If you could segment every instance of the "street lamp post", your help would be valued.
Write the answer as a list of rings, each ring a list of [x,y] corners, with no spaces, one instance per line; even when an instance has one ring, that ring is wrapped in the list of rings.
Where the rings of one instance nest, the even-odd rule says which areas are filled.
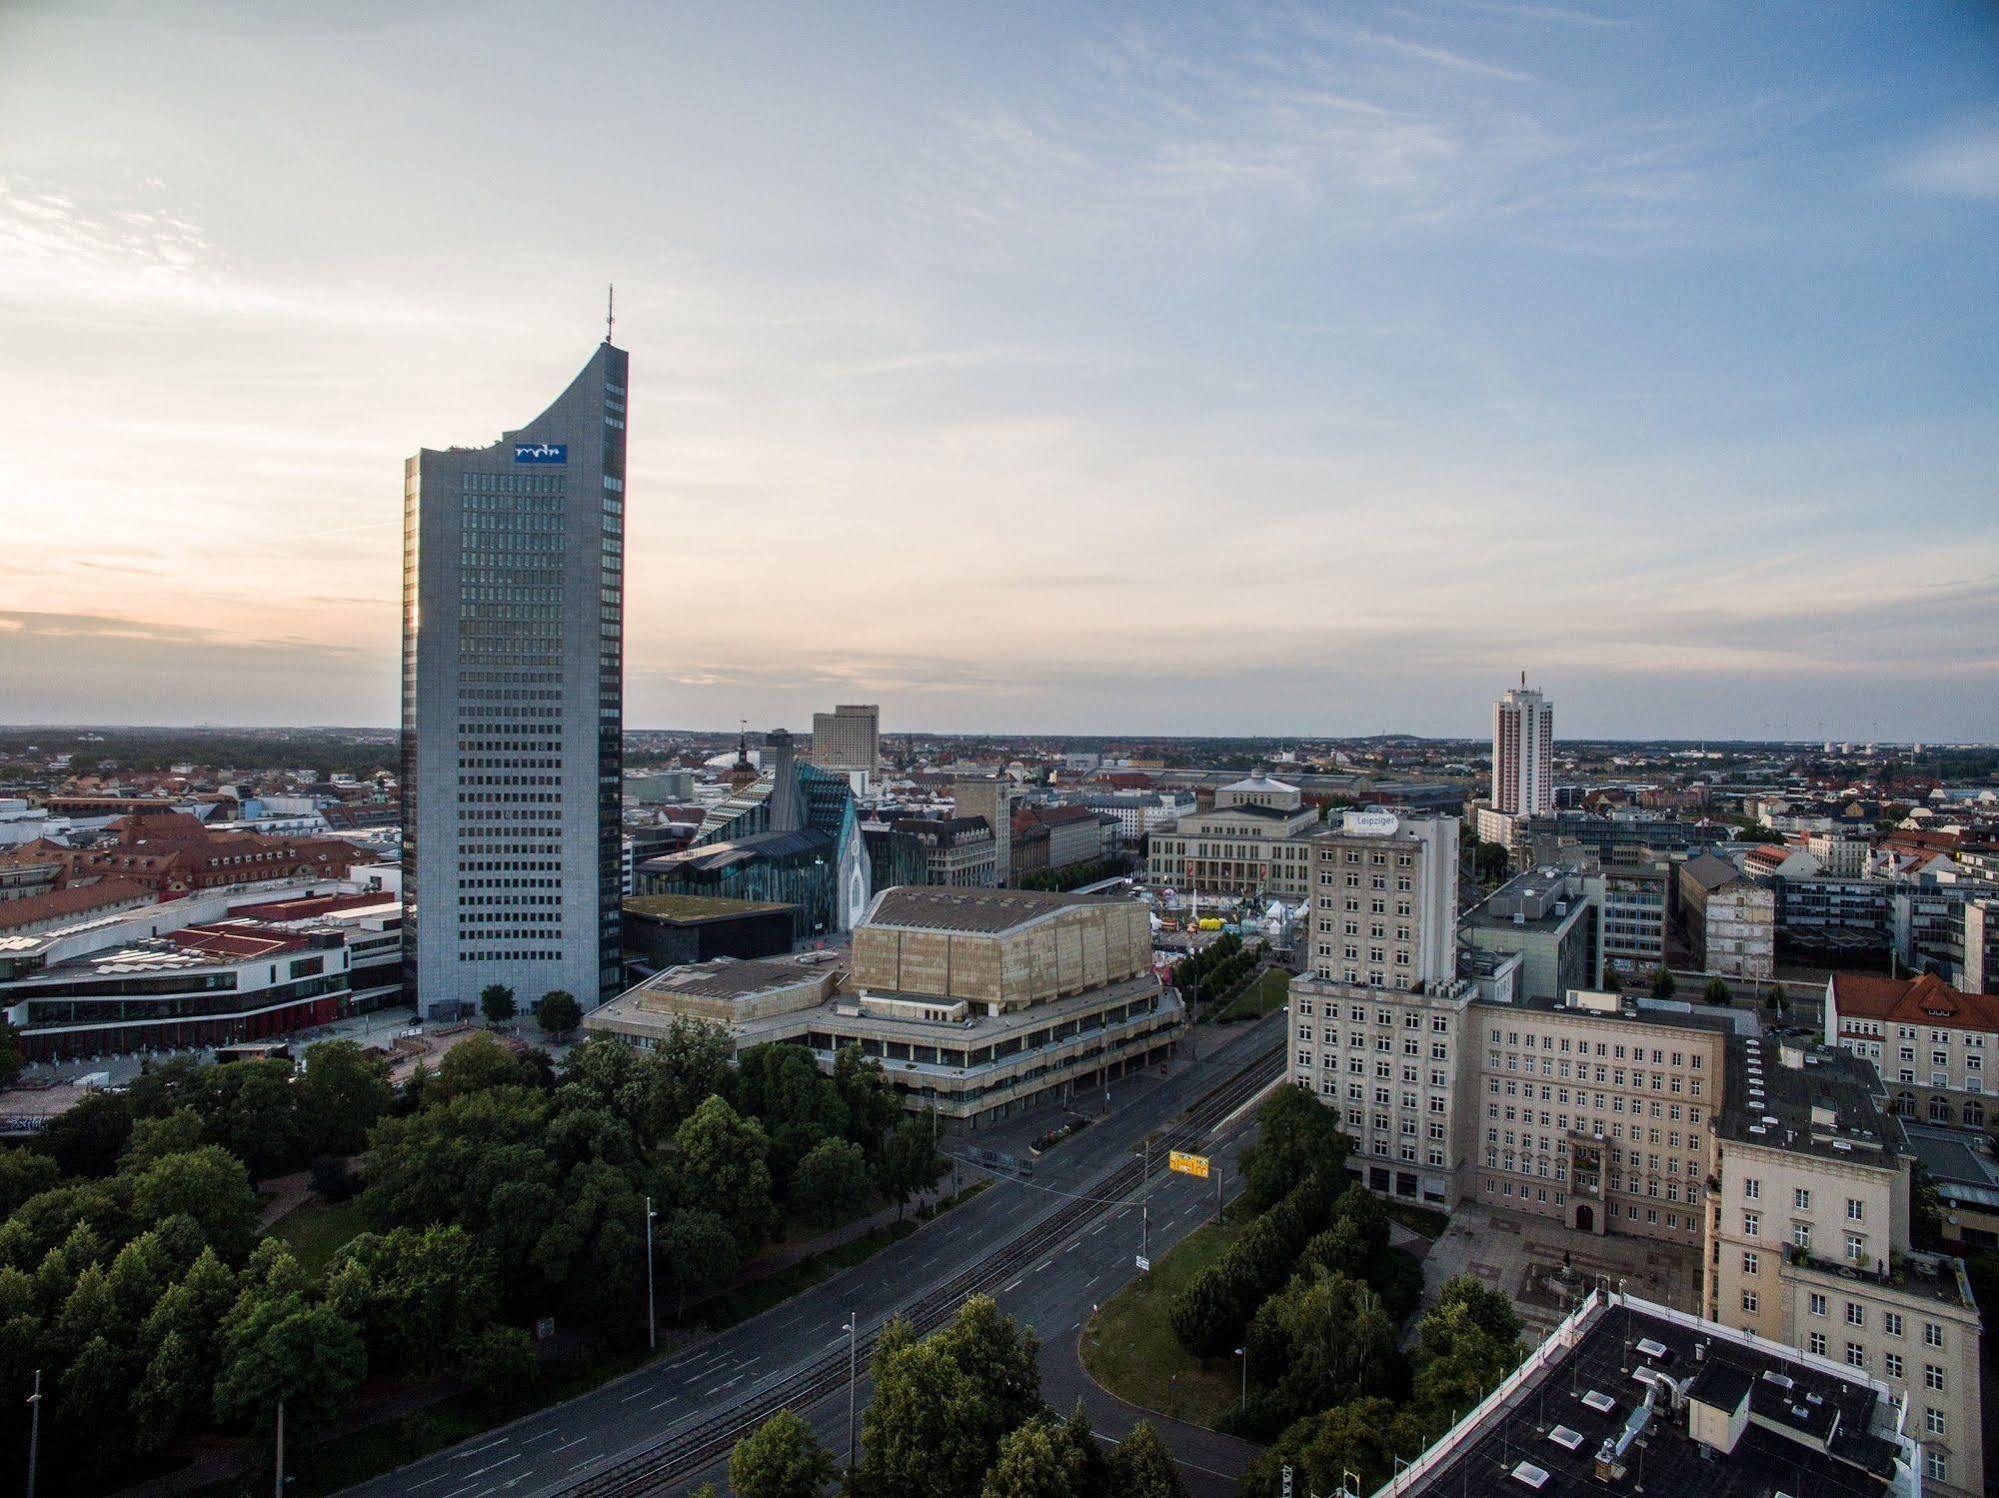
[[[654,1275],[653,1225],[656,1215],[652,1199],[649,1194],[645,1199],[645,1223],[648,1324],[648,1351],[656,1350],[656,1321]]]
[[[1241,1406],[1246,1412],[1247,1406],[1247,1349],[1246,1344],[1236,1349],[1241,1365]]]
[[[1144,1152],[1142,1168],[1141,1213],[1142,1230],[1141,1257],[1149,1261],[1149,1153],[1151,1140],[1149,1134],[1144,1142]]]
[[[285,1482],[284,1469],[284,1397],[280,1395],[276,1411],[274,1498],[283,1498]]]
[[[856,1465],[856,1399],[857,1377],[857,1335],[858,1313],[850,1311],[849,1318],[842,1328],[849,1336],[849,1396],[847,1448],[847,1466],[850,1474]]]
[[[40,1412],[42,1400],[41,1387],[41,1371],[38,1367],[34,1372],[33,1390],[28,1400],[31,1410],[31,1428],[28,1455],[26,1498],[35,1498],[36,1491]]]

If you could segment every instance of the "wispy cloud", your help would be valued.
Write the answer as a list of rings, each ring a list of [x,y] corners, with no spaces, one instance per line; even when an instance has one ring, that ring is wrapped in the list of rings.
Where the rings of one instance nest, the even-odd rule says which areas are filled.
[[[307,292],[237,274],[196,216],[129,197],[89,208],[65,191],[16,177],[0,179],[0,303],[40,316],[114,313],[135,319],[219,322],[291,323],[345,329],[408,330],[419,326],[446,327],[456,320],[438,309],[353,289],[321,286]],[[148,198],[165,196],[149,179]]]
[[[1939,196],[1975,199],[1999,199],[1999,121],[1927,141],[1914,150],[1892,173],[1893,180],[1907,190]]]

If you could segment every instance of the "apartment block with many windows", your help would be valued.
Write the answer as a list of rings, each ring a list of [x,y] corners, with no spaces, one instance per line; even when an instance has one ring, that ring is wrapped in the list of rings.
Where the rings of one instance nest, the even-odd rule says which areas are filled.
[[[1868,974],[1833,973],[1825,988],[1824,1038],[1828,1044],[1845,1049],[1871,1065],[1898,1116],[1939,1125],[1981,1129],[1995,1119],[1993,1072],[1999,1068],[1999,997],[1957,991],[1932,973],[1912,979],[1894,979]]]
[[[1489,1205],[1554,1217],[1576,1229],[1699,1244],[1713,1120],[1724,1099],[1728,1020],[1648,1008],[1614,994],[1573,991],[1561,1001],[1473,1005],[1469,1020],[1478,1072],[1472,1194]]]
[[[1455,975],[1459,824],[1456,818],[1349,812],[1336,829],[1312,839],[1309,967],[1291,986],[1292,1079],[1340,1110],[1345,1127],[1358,1143],[1353,1165],[1372,1189],[1449,1208],[1459,1200],[1465,1157],[1464,1119],[1474,1070],[1464,1062],[1465,1018],[1476,988]]]
[[[1967,1495],[1983,1492],[1979,1363],[1982,1326],[1959,1259],[1914,1251],[1910,1240],[1911,1156],[1897,1119],[1881,1106],[1870,1068],[1856,1056],[1825,1048],[1747,1040],[1732,1043],[1729,1063],[1742,1080],[1718,1120],[1704,1259],[1703,1315],[1868,1374],[1908,1401],[1907,1430],[1921,1445],[1926,1486]]]

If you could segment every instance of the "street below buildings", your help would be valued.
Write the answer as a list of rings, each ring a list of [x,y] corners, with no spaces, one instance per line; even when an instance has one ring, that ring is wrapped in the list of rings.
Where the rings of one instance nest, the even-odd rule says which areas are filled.
[[[1225,1190],[1235,1183],[1231,1162],[1261,1094],[1280,1077],[1284,1018],[1280,1013],[1241,1028],[1200,1060],[1111,1083],[1110,1113],[1040,1160],[1031,1178],[1000,1177],[991,1189],[853,1268],[752,1319],[562,1405],[534,1414],[349,1490],[368,1497],[487,1498],[493,1494],[678,1492],[720,1476],[733,1442],[781,1407],[806,1417],[838,1460],[847,1456],[848,1319],[857,1321],[858,1408],[866,1409],[866,1356],[872,1337],[892,1315],[902,1314],[925,1332],[946,1321],[968,1294],[985,1293],[1040,1335],[1044,1397],[1064,1414],[1080,1400],[1104,1439],[1120,1439],[1143,1414],[1095,1387],[1082,1370],[1076,1342],[1093,1309],[1134,1274],[1141,1245],[1160,1255],[1214,1212],[1215,1184],[1167,1172],[1166,1149],[1201,1142],[1223,1160]],[[1229,1494],[1257,1449],[1250,1443],[1152,1416],[1182,1467],[1189,1490],[1205,1498]],[[1005,1149],[1061,1116],[1051,1109],[970,1141]],[[1147,1202],[1142,1207],[1138,1150],[1154,1135]]]

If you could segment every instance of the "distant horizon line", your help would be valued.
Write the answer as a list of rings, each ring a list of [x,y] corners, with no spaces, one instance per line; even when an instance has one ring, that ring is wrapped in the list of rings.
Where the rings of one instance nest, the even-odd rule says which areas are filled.
[[[1294,743],[1369,743],[1399,740],[1423,743],[1488,745],[1490,736],[1387,731],[1342,734],[1184,733],[1139,733],[1072,730],[963,730],[912,728],[880,731],[883,739],[912,736],[936,739],[1074,739],[1169,743],[1247,742],[1282,746]],[[1872,744],[1881,748],[1970,749],[1999,748],[1999,740],[1916,737],[1894,739],[1848,735],[1809,738],[1687,737],[1600,734],[1557,737],[1556,744],[1593,745],[1661,745],[1695,747],[1795,747],[1834,744]],[[76,732],[153,733],[325,733],[401,734],[401,726],[353,724],[47,722],[0,724],[0,734]],[[727,738],[743,733],[742,728],[638,727],[624,726],[623,734],[677,734]],[[781,724],[747,730],[755,736],[780,728],[809,737],[812,731]]]

